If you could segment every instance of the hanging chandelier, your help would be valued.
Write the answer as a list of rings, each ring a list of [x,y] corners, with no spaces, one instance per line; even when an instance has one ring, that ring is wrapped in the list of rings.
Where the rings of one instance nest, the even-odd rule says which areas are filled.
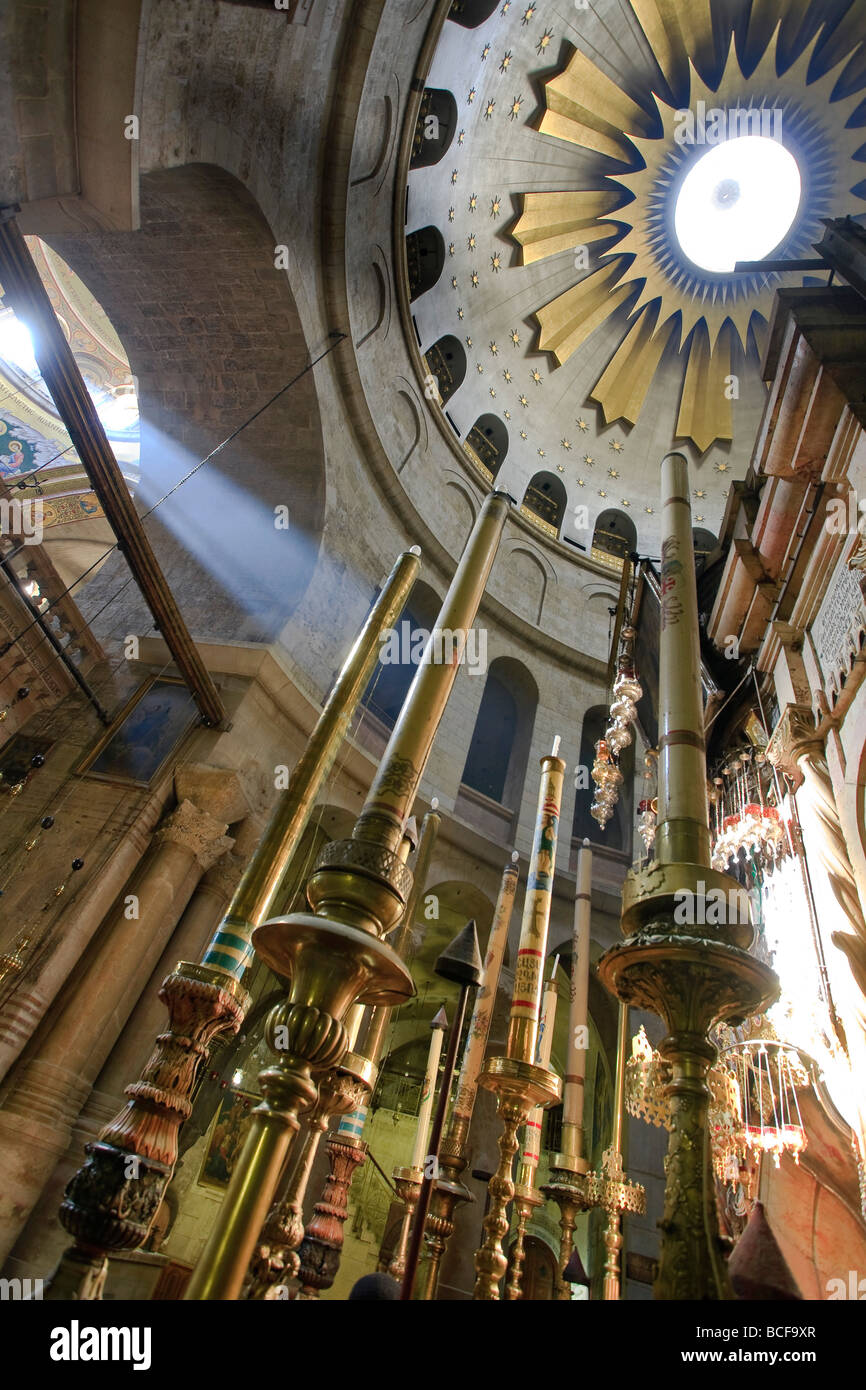
[[[723,1051],[722,1058],[736,1078],[742,1101],[743,1132],[748,1148],[758,1154],[771,1153],[777,1168],[783,1153],[790,1153],[796,1164],[807,1143],[795,1087],[808,1084],[809,1077],[797,1051],[783,1042],[766,1039],[758,1039],[735,1043]]]
[[[770,803],[776,799],[771,770],[764,753],[742,748],[729,757],[713,780],[709,795],[713,811],[713,837],[712,866],[722,872],[738,859],[740,851],[744,851],[763,869],[771,869],[776,862],[787,854],[789,849],[785,828],[776,805]]]
[[[740,1170],[747,1146],[747,1137],[743,1123],[740,1088],[735,1073],[720,1060],[708,1073],[707,1079],[710,1092],[708,1118],[713,1166],[716,1174],[723,1182],[739,1182]],[[628,1113],[658,1127],[671,1130],[670,1103],[665,1091],[671,1080],[671,1067],[651,1045],[642,1025],[637,1035],[632,1038],[632,1055],[626,1065],[625,1088],[625,1105]]]
[[[589,812],[603,830],[613,814],[623,780],[618,764],[619,757],[633,741],[632,727],[637,719],[636,703],[644,693],[636,672],[633,650],[637,630],[628,623],[622,629],[620,650],[617,663],[617,673],[613,686],[608,723],[604,736],[595,743],[596,757],[591,771],[596,792]]]
[[[657,796],[653,794],[657,772],[658,750],[648,749],[645,756],[645,796],[639,801],[637,828],[644,843],[647,855],[651,854],[656,834],[658,805]]]

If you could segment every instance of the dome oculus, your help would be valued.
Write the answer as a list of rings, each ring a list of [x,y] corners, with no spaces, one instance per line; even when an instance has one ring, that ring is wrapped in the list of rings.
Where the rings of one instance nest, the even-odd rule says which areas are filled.
[[[781,142],[765,136],[744,136],[712,147],[693,164],[684,180],[675,204],[674,227],[681,250],[698,267],[712,273],[732,273],[737,262],[761,260],[777,247],[789,231],[797,215],[801,197],[801,175],[795,158]]]

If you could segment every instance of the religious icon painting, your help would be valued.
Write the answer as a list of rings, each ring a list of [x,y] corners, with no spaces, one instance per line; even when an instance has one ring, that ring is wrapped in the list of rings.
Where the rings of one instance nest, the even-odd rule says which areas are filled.
[[[235,1165],[245,1140],[253,1107],[259,1103],[259,1097],[243,1091],[230,1090],[223,1095],[208,1136],[206,1150],[198,1180],[199,1185],[227,1189]]]
[[[182,681],[159,677],[148,679],[125,705],[111,726],[76,768],[77,772],[105,780],[120,781],[141,786],[149,786],[177,752],[182,741],[197,721],[197,709],[188,688]]]

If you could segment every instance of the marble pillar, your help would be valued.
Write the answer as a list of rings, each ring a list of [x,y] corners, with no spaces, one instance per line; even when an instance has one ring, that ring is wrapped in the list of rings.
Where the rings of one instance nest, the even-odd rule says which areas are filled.
[[[161,824],[138,874],[104,924],[79,974],[68,985],[49,1014],[40,1041],[13,1077],[0,1114],[0,1157],[6,1177],[0,1199],[0,1260],[10,1252],[70,1140],[73,1127],[104,1064],[200,879],[235,842],[225,834],[229,824],[186,799]]]

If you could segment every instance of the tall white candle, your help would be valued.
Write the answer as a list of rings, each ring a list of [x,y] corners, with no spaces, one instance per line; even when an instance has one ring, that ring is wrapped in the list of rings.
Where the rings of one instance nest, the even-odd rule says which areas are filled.
[[[422,1090],[422,1097],[411,1163],[411,1168],[423,1171],[424,1161],[427,1155],[428,1133],[434,1100],[444,1033],[447,1026],[447,1018],[443,1006],[432,1020],[431,1027],[432,1031],[424,1080]]]
[[[588,1003],[590,948],[592,854],[589,840],[584,840],[578,855],[571,970],[571,987],[566,1064],[563,1098],[563,1152],[575,1158],[583,1158],[583,1121],[588,1034]]]
[[[554,977],[556,968],[555,963],[553,974],[545,985],[542,1009],[542,1021],[536,1055],[536,1063],[546,1068],[550,1066],[558,993]],[[533,1168],[537,1168],[541,1152],[541,1142],[544,1108],[540,1106],[533,1108],[525,1122],[523,1162]]]
[[[485,1054],[511,918],[518,878],[517,860],[519,854],[514,850],[512,861],[503,871],[484,964],[484,976],[482,985],[477,992],[454,1101],[453,1116],[461,1118],[463,1139],[471,1119],[477,1093],[478,1080]]]

